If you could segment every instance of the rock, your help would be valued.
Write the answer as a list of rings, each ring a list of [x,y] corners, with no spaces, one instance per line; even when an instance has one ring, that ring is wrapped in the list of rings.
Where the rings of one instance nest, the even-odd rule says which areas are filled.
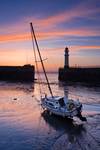
[[[15,100],[17,100],[17,98],[12,99]]]

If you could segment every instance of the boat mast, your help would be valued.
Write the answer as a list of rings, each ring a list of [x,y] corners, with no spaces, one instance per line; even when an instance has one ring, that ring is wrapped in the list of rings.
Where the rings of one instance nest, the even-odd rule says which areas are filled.
[[[33,34],[36,45],[39,56],[43,70],[45,77],[47,82],[48,88],[52,97],[53,97],[53,95],[50,85],[47,75],[45,69],[43,61],[41,55],[38,44],[34,30],[32,23],[32,21],[30,24],[31,30]]]

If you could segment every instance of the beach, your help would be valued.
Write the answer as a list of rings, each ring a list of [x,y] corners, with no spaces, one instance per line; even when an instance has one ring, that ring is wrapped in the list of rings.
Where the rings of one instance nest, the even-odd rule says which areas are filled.
[[[35,81],[35,83],[19,83],[21,82],[14,83],[2,81],[0,83],[0,149],[3,150],[79,150],[95,150],[99,150],[100,148],[100,91],[100,86],[93,87],[86,85],[76,84],[70,83],[72,84],[66,84],[58,81],[57,74],[51,73],[53,74],[48,74],[51,86],[53,90],[54,95],[65,95],[70,98],[78,99],[82,102],[83,106],[83,110],[82,115],[87,118],[87,122],[82,122],[76,117],[72,120],[66,119],[68,118],[63,118],[49,114],[41,108],[40,101],[39,87],[38,80]],[[42,90],[49,94],[45,80],[43,79]]]

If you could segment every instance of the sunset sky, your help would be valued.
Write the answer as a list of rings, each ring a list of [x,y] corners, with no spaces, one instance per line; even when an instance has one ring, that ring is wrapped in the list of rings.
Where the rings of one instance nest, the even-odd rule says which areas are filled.
[[[0,65],[23,65],[28,63],[34,64],[34,57],[32,47],[31,36],[30,31],[30,27],[29,23],[33,21],[33,24],[39,45],[42,55],[43,59],[48,58],[45,62],[46,69],[49,71],[57,71],[59,67],[62,67],[64,62],[64,50],[66,46],[69,48],[70,54],[70,66],[100,66],[100,0],[0,0]]]

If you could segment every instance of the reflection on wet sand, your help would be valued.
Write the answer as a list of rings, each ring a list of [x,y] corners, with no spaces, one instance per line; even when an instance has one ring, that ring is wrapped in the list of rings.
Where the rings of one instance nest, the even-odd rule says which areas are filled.
[[[73,134],[77,135],[75,134],[81,134],[81,130],[82,132],[84,130],[85,132],[85,129],[83,125],[84,124],[76,124],[74,120],[66,117],[67,118],[64,118],[59,116],[53,115],[55,114],[51,114],[46,110],[42,112],[41,115],[47,124],[53,128],[58,131],[63,131],[68,133],[69,134],[73,133]]]
[[[58,91],[58,95],[65,95],[69,97],[79,98],[81,102],[85,105],[84,110],[87,114],[87,118],[88,121],[84,124],[75,119],[71,120],[64,119],[53,115],[50,115],[42,110],[41,109],[39,93],[39,88],[38,83],[33,84],[14,83],[0,82],[0,150],[33,150],[31,149],[37,150],[41,149],[42,150],[64,150],[68,149],[73,150],[94,150],[94,149],[98,150],[98,146],[100,143],[100,115],[96,115],[96,114],[100,114],[100,88],[91,88],[73,85],[67,85],[65,84],[59,85],[56,80],[56,84],[51,84],[55,96]],[[52,75],[52,80],[49,81],[53,83],[57,77]],[[44,90],[47,91],[46,84],[44,84],[43,87]],[[88,115],[91,111],[91,116]],[[96,111],[94,115],[93,111]]]
[[[83,109],[82,114],[86,116],[94,115],[96,114],[100,114],[100,88],[98,87],[87,87],[85,84],[84,86],[80,84],[76,85],[78,84],[74,84],[68,85],[64,83],[61,83],[60,81],[59,86],[59,90],[62,90],[63,91],[63,95],[68,98],[76,100],[78,99],[83,105]]]
[[[53,142],[52,150],[68,150],[66,149],[75,150],[87,150],[85,149],[89,150],[92,149],[90,150],[95,150],[96,147],[96,150],[99,150],[99,141],[96,141],[96,138],[91,134],[91,130],[89,130],[90,124],[89,126],[85,124],[85,125],[81,123],[82,124],[77,124],[77,122],[76,122],[71,119],[59,117],[52,114],[51,116],[48,111],[44,111],[41,115],[45,121],[47,125],[48,125],[54,129],[55,130],[60,132],[59,136],[55,139],[54,144]],[[97,125],[98,127],[98,124]],[[96,132],[96,129],[95,130]]]

